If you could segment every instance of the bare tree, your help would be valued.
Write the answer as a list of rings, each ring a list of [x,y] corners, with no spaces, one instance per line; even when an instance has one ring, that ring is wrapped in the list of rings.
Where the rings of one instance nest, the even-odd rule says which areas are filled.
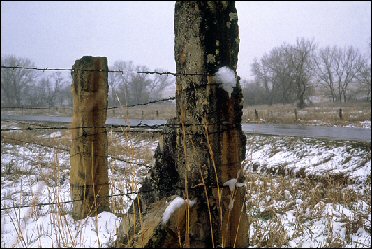
[[[149,100],[149,87],[151,83],[151,81],[148,74],[144,74],[134,73],[130,81],[128,86],[130,94],[129,98],[129,104],[138,104],[146,102]],[[137,72],[142,71],[149,71],[149,69],[145,66],[137,66],[135,71]]]
[[[371,101],[371,60],[370,55],[369,53],[369,58],[365,58],[363,61],[363,64],[360,72],[357,76],[357,80],[358,78],[360,88],[359,91],[364,93],[366,95],[366,99],[370,101]]]
[[[162,94],[167,87],[174,83],[174,79],[169,77],[170,76],[166,75],[154,74],[154,75],[150,83],[149,88],[150,96],[150,100],[156,100],[161,98]],[[166,70],[160,69],[162,68],[158,68],[154,70],[157,72],[163,72]]]
[[[26,98],[29,93],[28,91],[38,75],[36,71],[19,68],[17,69],[11,69],[1,68],[1,103],[12,106],[22,106],[25,102]],[[30,60],[26,58],[19,58],[13,55],[8,56],[1,58],[1,65],[10,66],[35,67],[34,63]]]
[[[328,46],[325,48],[323,48],[318,51],[317,56],[315,61],[316,69],[316,74],[320,83],[328,89],[333,102],[335,102],[337,98],[336,93],[336,89],[335,74],[333,70],[333,66],[337,52],[337,47],[332,48]]]
[[[115,105],[117,104],[121,104],[123,105],[128,104],[129,94],[129,85],[135,73],[135,68],[132,61],[123,61],[115,61],[113,66],[110,69],[124,72],[122,73],[111,73],[108,75],[109,93],[109,99],[111,103]]]
[[[351,46],[343,49],[339,52],[335,66],[336,66],[336,70],[335,70],[337,78],[338,86],[338,92],[339,96],[338,97],[341,102],[342,99],[345,103],[347,100],[347,94],[348,88],[350,83],[357,78],[357,75],[361,73],[363,65],[363,60],[361,55],[359,51]]]
[[[265,90],[265,98],[268,99],[268,104],[272,105],[273,103],[273,85],[271,80],[271,76],[268,69],[266,61],[268,60],[268,55],[266,54],[261,58],[260,63],[255,57],[252,67],[251,71],[255,77],[255,82],[256,80],[257,85],[262,85]]]
[[[310,88],[310,84],[312,80],[313,76],[314,53],[316,46],[314,41],[306,40],[303,38],[297,40],[296,45],[287,47],[285,50],[288,58],[288,67],[290,71],[290,75],[289,77],[293,84],[296,90],[297,107],[301,108],[305,108],[305,95],[306,91]]]
[[[307,91],[309,90],[313,75],[313,54],[315,49],[315,45],[313,41],[310,41],[303,39],[298,39],[296,45],[292,45],[284,44],[271,50],[269,54],[265,54],[259,61],[256,59],[252,65],[252,72],[257,82],[263,85],[270,105],[274,103],[291,103],[297,100],[298,107],[303,108],[305,105],[305,99]]]
[[[63,101],[62,89],[66,82],[61,72],[55,72],[51,75],[51,79],[53,82],[53,88],[51,92],[53,97],[53,100],[51,100],[49,105],[52,106],[54,106],[58,104],[62,105]]]
[[[352,46],[343,49],[335,47],[332,48],[328,47],[319,50],[316,63],[317,75],[320,82],[327,87],[331,95],[333,101],[342,101],[346,102],[350,83],[358,79],[358,77],[362,77],[362,73],[365,68],[365,62],[362,56],[358,50],[353,48]],[[364,72],[368,74],[368,70]]]

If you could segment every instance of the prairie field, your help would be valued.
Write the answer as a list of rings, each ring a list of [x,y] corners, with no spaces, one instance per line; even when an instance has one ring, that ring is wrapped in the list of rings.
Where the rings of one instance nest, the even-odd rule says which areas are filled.
[[[242,123],[273,123],[292,124],[315,125],[348,127],[360,127],[371,128],[365,122],[371,121],[371,102],[355,102],[353,103],[321,103],[309,105],[303,109],[299,109],[290,104],[276,104],[271,106],[267,105],[245,106],[243,109]],[[121,118],[150,120],[155,119],[166,120],[176,116],[176,106],[174,102],[171,101],[167,102],[141,106],[129,107],[127,108],[123,106],[115,109],[109,109],[107,113],[108,118]],[[72,108],[68,107],[56,107],[47,109],[2,109],[2,113],[13,115],[38,115],[65,116],[71,117],[72,113]],[[339,112],[340,108],[342,111],[342,118],[340,118]],[[256,117],[255,110],[258,112]],[[297,111],[297,120],[295,113]]]
[[[250,247],[350,247],[363,248],[371,246],[371,144],[351,141],[335,141],[307,138],[266,136],[255,134],[247,135],[246,158],[242,163],[246,179],[246,202],[249,221],[249,229]],[[108,157],[110,188],[110,212],[104,212],[75,222],[71,215],[72,205],[69,192],[69,151],[71,140],[70,130],[35,130],[5,131],[1,133],[1,247],[112,247],[120,229],[120,223],[136,196],[133,192],[138,191],[143,180],[154,162],[153,155],[160,137],[160,133],[133,133],[126,130],[113,128],[108,130]],[[2,121],[2,129],[30,127],[27,123]],[[42,124],[33,123],[31,127],[41,127]]]

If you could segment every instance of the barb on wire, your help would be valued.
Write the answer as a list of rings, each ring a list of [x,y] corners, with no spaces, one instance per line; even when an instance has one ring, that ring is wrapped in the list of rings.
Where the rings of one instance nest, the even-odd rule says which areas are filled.
[[[48,109],[59,108],[68,109],[72,109],[72,107],[35,107],[19,106],[20,107],[12,106],[5,106],[3,107],[2,105],[1,109]]]
[[[167,123],[163,124],[159,124],[149,125],[141,122],[137,125],[131,125],[125,124],[121,125],[117,125],[95,126],[87,126],[69,127],[65,126],[45,127],[29,127],[31,126],[24,128],[1,128],[2,133],[3,132],[10,131],[22,131],[43,130],[64,130],[85,129],[95,128],[97,129],[110,128],[110,129],[123,127],[132,129],[136,128],[141,129],[152,129],[156,131],[165,127],[174,128],[179,128],[183,125],[186,127],[200,126],[209,125],[207,126],[212,126],[220,124],[221,123],[210,123],[206,124],[202,123],[184,123],[186,124],[176,123],[169,124]],[[226,122],[221,124],[223,125],[234,125]]]
[[[212,76],[215,74],[201,73],[180,73],[164,72],[148,71],[139,71],[136,73],[143,74],[153,74],[164,75],[181,76]]]
[[[31,70],[46,71],[50,70],[55,71],[72,71],[72,69],[62,68],[45,68],[31,67],[15,66],[9,66],[1,65],[1,68],[8,69],[22,69]]]
[[[12,140],[18,142],[34,144],[39,146],[62,151],[70,152],[70,149],[65,148],[61,147],[47,145],[39,143],[28,141],[26,141],[9,137],[2,137],[2,142],[5,138],[5,140]],[[128,164],[147,167],[148,166],[146,163],[142,163],[130,160],[124,159],[112,155],[108,155],[106,156],[111,158],[111,159],[127,163]],[[70,157],[76,156],[74,155],[70,155]],[[103,156],[98,155],[98,156],[103,157]]]
[[[177,98],[174,96],[170,97],[157,100],[153,100],[148,102],[136,104],[124,106],[114,106],[106,108],[109,110],[112,109],[116,109],[121,107],[125,107],[129,108],[130,107],[143,106],[147,105],[152,104],[169,101],[174,100]],[[48,109],[61,108],[59,107],[23,107],[25,106],[18,107],[14,107],[11,106],[7,107],[1,107],[1,109]],[[65,109],[72,109],[72,107],[62,107]]]
[[[124,106],[118,106],[108,107],[108,109],[114,109],[122,107],[128,107],[143,106],[156,103],[169,101],[177,99],[175,98],[177,97],[173,96],[171,97],[170,97],[162,99],[150,101],[149,102],[136,104]]]
[[[27,70],[48,71],[71,71],[71,72],[75,71],[79,71],[100,72],[119,73],[123,74],[126,72],[122,70],[115,70],[95,69],[86,69],[66,68],[45,68],[33,67],[15,66],[11,66],[1,65],[2,70],[3,69],[23,69]],[[136,73],[143,74],[154,74],[163,75],[184,76],[205,76],[212,75],[214,74],[202,73],[181,73],[165,72],[145,71],[139,71]]]
[[[79,201],[84,201],[84,199],[76,199],[78,200],[73,200],[57,202],[40,203],[36,204],[21,205],[17,206],[7,207],[2,207],[1,210],[15,209],[31,207],[46,206],[54,205],[59,204],[64,204],[71,203]],[[157,191],[153,189],[154,190],[139,191],[135,191],[117,194],[114,194],[106,196],[98,196],[102,198],[106,197],[110,198],[120,196],[128,196],[132,194],[136,194],[147,193]]]
[[[71,71],[71,72],[76,71],[80,71],[99,72],[105,72],[124,73],[124,71],[120,70],[114,70],[96,69],[84,69],[66,68],[44,68],[32,67],[14,66],[9,66],[1,65],[1,68],[4,69],[22,69],[29,70],[46,71]]]

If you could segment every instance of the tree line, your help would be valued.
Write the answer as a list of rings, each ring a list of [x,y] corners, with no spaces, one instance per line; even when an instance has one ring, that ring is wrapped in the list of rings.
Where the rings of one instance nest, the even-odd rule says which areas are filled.
[[[1,68],[1,105],[9,107],[25,107],[29,106],[36,107],[53,107],[72,106],[71,83],[72,81],[71,74],[63,73],[59,71],[51,73],[19,68],[13,69]],[[109,66],[109,70],[120,70],[124,73],[108,73],[109,94],[108,98],[109,106],[130,105],[143,103],[161,98],[165,89],[174,83],[174,79],[165,75],[153,74],[138,74],[137,71],[151,71],[146,66],[136,65],[131,61],[119,61],[115,61],[113,65]],[[9,66],[32,67],[36,67],[34,62],[27,58],[23,58],[12,55],[1,57],[1,65]],[[163,69],[155,69],[155,71],[163,72]]]
[[[243,93],[245,100],[245,104],[253,105],[257,104],[296,103],[299,108],[305,107],[306,102],[311,101],[310,96],[321,93],[332,102],[346,102],[350,100],[358,94],[366,100],[371,101],[371,59],[370,54],[364,56],[355,48],[351,46],[342,48],[335,46],[328,46],[324,48],[317,48],[315,41],[302,38],[298,38],[295,44],[283,44],[266,53],[259,59],[255,59],[251,66],[251,70],[254,80],[250,82],[242,79]]]
[[[319,48],[314,41],[303,38],[298,38],[295,44],[284,44],[271,50],[260,58],[256,58],[250,66],[254,80],[250,81],[242,78],[241,82],[245,105],[251,105],[266,104],[270,105],[279,103],[283,104],[294,103],[300,108],[311,102],[311,96],[322,95],[332,102],[346,102],[354,99],[358,96],[364,100],[371,101],[371,54],[364,55],[357,49],[351,46],[342,48],[335,46],[331,47]],[[72,80],[70,74],[65,75],[60,72],[49,73],[24,69],[7,69],[1,68],[1,105],[18,107],[25,106],[45,107],[66,106],[72,106],[71,85]],[[138,74],[139,71],[150,71],[148,67],[141,65],[136,65],[131,61],[118,60],[108,67],[112,70],[120,71],[124,73],[108,73],[109,94],[108,98],[109,106],[130,105],[143,103],[161,98],[165,90],[175,83],[175,78],[166,75],[152,74]],[[1,57],[1,65],[12,66],[35,67],[34,63],[29,59],[11,55]],[[153,71],[164,72],[160,68]]]

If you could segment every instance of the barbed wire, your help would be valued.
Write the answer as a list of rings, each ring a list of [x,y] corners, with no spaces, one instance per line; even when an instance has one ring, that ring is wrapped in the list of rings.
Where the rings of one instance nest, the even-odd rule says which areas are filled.
[[[108,107],[108,109],[125,108],[140,106],[143,106],[156,103],[169,101],[174,100],[177,98],[174,96],[171,97],[165,98],[157,100],[155,100],[143,103],[135,104],[131,105],[119,106]]]
[[[76,202],[81,201],[87,200],[85,199],[77,199],[79,200],[74,200],[55,202],[42,203],[34,204],[21,205],[9,207],[3,207],[2,206],[1,211],[11,209],[17,209],[31,207],[47,206],[59,204],[64,204]],[[109,198],[121,196],[128,196],[132,194],[150,193],[151,192],[158,191],[154,189],[153,190],[139,191],[133,191],[124,193],[114,194],[106,196],[98,196],[98,198]]]
[[[187,127],[198,126],[210,126],[221,125],[219,124],[226,126],[231,125],[235,125],[227,122],[205,123],[184,123],[158,124],[152,125],[142,124],[142,119],[138,125],[119,125],[95,126],[91,126],[69,127],[64,126],[46,127],[33,127],[29,126],[25,128],[1,128],[2,133],[3,132],[12,131],[22,131],[45,130],[63,130],[86,129],[94,129],[92,128],[101,129],[105,128],[107,129],[124,128],[122,127],[131,129],[134,128],[147,129],[157,131],[165,127],[174,128],[180,128],[183,126]],[[115,132],[124,132],[120,130],[121,131],[112,131]],[[139,132],[138,130],[134,130],[134,132]],[[108,131],[103,131],[106,132],[110,132]],[[126,132],[127,130],[123,131]]]
[[[109,70],[101,69],[85,69],[65,68],[49,68],[47,67],[43,68],[37,67],[33,67],[15,66],[11,66],[1,65],[2,70],[3,69],[14,69],[12,70],[19,69],[31,70],[44,71],[71,71],[69,72],[78,71],[98,72],[119,73],[124,74],[127,72],[123,70],[113,70],[107,69]],[[166,72],[146,71],[138,71],[135,73],[142,74],[152,74],[163,75],[182,76],[212,76],[216,74],[204,73],[180,73]]]
[[[202,73],[180,73],[164,72],[148,71],[140,71],[136,73],[143,74],[150,74],[166,75],[179,76],[213,76],[216,74]]]
[[[174,96],[165,98],[162,99],[154,100],[147,102],[137,104],[118,106],[114,106],[106,108],[109,110],[111,109],[124,108],[129,108],[139,106],[145,106],[151,104],[175,100],[177,98]],[[57,109],[55,108],[62,109],[73,109],[73,107],[34,107],[22,106],[18,107],[12,106],[4,106],[6,107],[1,107],[1,109]]]
[[[50,109],[57,108],[72,109],[72,107],[35,107],[19,106],[20,107],[14,106],[1,106],[1,109]]]
[[[2,141],[3,139],[7,140],[6,139],[12,140],[18,142],[33,144],[43,147],[47,147],[46,148],[58,150],[70,152],[70,150],[66,148],[53,146],[34,142],[27,141],[19,139],[8,137],[2,137]],[[124,159],[110,155],[106,155],[112,159],[119,161],[124,162],[131,165],[143,166],[148,167],[148,165],[144,163],[137,162],[125,159]],[[80,152],[78,153],[73,155],[70,155],[70,157],[76,156],[78,154],[82,154],[91,155],[86,153],[80,153]],[[101,157],[107,157],[105,156],[103,156],[95,155]]]
[[[114,129],[124,127],[124,128],[128,128],[128,126],[122,125],[124,126],[109,127],[111,126],[101,127],[75,127],[71,128],[69,127],[36,127],[16,128],[3,128],[2,127],[1,132],[22,131],[44,130],[70,130],[84,128],[99,128]],[[123,132],[138,133],[147,133],[145,132],[154,133],[161,133],[163,127],[155,128],[148,128],[141,126],[137,127],[130,127]],[[106,132],[110,132],[121,133],[124,131],[120,130],[110,130]]]

